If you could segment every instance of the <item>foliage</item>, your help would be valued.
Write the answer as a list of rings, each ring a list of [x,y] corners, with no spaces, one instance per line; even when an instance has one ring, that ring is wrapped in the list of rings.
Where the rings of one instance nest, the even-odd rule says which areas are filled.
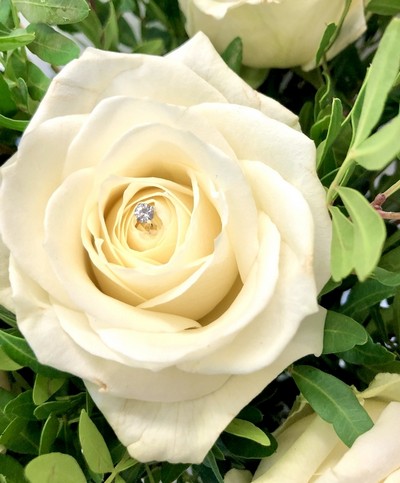
[[[41,483],[51,477],[52,483],[87,482],[222,482],[225,473],[232,467],[254,470],[259,458],[272,454],[277,446],[271,433],[286,416],[299,390],[321,416],[331,422],[345,443],[351,445],[355,438],[370,427],[371,422],[348,386],[353,385],[362,390],[378,372],[400,372],[400,233],[397,226],[399,220],[400,126],[400,19],[394,17],[400,12],[400,1],[370,0],[368,30],[358,41],[328,63],[324,55],[336,33],[337,26],[329,25],[318,52],[321,66],[308,73],[300,70],[257,70],[242,66],[242,41],[236,38],[221,55],[228,65],[254,87],[279,101],[299,114],[302,129],[317,145],[318,174],[327,190],[327,201],[333,221],[332,278],[321,292],[320,303],[328,310],[323,351],[321,357],[308,357],[297,363],[265,389],[226,429],[201,465],[142,464],[130,458],[90,399],[81,380],[39,364],[17,328],[13,314],[1,309],[0,370],[8,371],[10,390],[0,389],[0,442],[8,451],[0,456],[0,481]],[[48,88],[51,77],[89,44],[107,50],[137,52],[161,55],[177,47],[187,38],[176,0],[92,0],[89,8],[85,0],[46,0],[39,3],[28,0],[2,0],[0,5],[0,155],[3,162],[15,152],[18,140]],[[43,62],[40,68],[34,54]]]

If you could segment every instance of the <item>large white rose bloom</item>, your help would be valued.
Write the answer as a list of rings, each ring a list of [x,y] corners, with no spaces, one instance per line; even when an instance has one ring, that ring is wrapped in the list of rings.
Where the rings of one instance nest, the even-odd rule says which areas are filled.
[[[244,406],[293,361],[307,354],[321,352],[325,312],[317,306],[316,295],[328,278],[331,225],[325,204],[325,193],[315,173],[315,146],[297,127],[297,118],[276,102],[253,91],[225,65],[204,35],[200,34],[167,57],[113,53],[88,48],[80,59],[70,63],[55,79],[23,137],[16,155],[2,168],[0,226],[3,243],[0,250],[0,294],[2,302],[16,312],[18,325],[41,362],[82,377],[94,400],[132,456],[141,461],[201,462],[221,431]],[[152,221],[144,222],[136,210],[141,202],[147,212],[154,210]]]
[[[274,455],[262,461],[252,480],[250,472],[233,470],[227,473],[224,483],[309,483],[400,483],[400,375],[396,374],[383,373],[378,374],[367,390],[357,394],[360,400],[375,423],[374,427],[356,439],[351,449],[342,443],[331,425],[323,420],[306,405],[299,413],[294,413],[276,433],[279,448]]]
[[[186,30],[190,36],[202,30],[211,40],[216,48],[222,52],[236,36],[243,40],[243,64],[253,67],[276,67],[280,68],[301,66],[307,71],[315,66],[315,57],[327,24],[334,23],[338,25],[345,8],[346,0],[178,0],[186,19]],[[353,0],[338,37],[328,53],[328,58],[332,58],[361,35],[366,29],[363,0]]]

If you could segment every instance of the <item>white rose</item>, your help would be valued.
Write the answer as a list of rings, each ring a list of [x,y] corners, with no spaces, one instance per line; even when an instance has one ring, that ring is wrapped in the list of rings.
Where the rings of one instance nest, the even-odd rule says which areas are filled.
[[[338,24],[345,8],[345,0],[178,0],[186,19],[186,30],[190,36],[201,30],[210,38],[217,50],[222,52],[235,37],[241,37],[243,44],[243,64],[253,67],[276,67],[281,68],[301,65],[305,71],[315,67],[315,57],[324,32],[328,24],[333,23]],[[330,59],[359,37],[366,29],[363,0],[352,0],[350,8],[337,39],[327,54]]]
[[[21,141],[18,152],[2,170],[0,228],[4,242],[10,252],[8,272],[19,327],[41,362],[82,377],[94,400],[131,454],[141,461],[201,462],[221,431],[240,410],[288,365],[305,354],[321,352],[324,312],[317,307],[316,295],[329,276],[330,223],[325,204],[325,193],[315,173],[315,147],[297,128],[297,118],[276,102],[253,91],[224,64],[205,36],[201,34],[165,58],[87,50],[79,60],[70,63],[55,79]],[[138,223],[133,213],[139,202],[155,208],[152,225]],[[6,263],[7,252],[2,248],[1,263]]]
[[[262,460],[252,481],[247,472],[230,471],[226,479],[226,483],[247,483],[251,481],[261,483],[400,483],[400,376],[396,374],[378,374],[367,390],[357,395],[375,423],[374,427],[359,437],[350,449],[340,441],[331,424],[324,421],[306,405],[302,413],[293,415],[277,432],[278,450],[273,456]]]

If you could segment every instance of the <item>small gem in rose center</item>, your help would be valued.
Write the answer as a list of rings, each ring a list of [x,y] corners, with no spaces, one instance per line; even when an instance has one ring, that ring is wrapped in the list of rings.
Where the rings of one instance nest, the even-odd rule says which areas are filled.
[[[138,203],[134,209],[134,214],[137,220],[137,222],[143,224],[151,222],[151,221],[154,217],[154,206],[151,205],[146,203]]]

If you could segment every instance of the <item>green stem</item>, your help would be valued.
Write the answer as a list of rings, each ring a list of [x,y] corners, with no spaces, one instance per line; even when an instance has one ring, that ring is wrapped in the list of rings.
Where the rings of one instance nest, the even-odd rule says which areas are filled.
[[[387,198],[393,194],[398,190],[400,189],[400,180],[399,180],[384,192],[382,194]]]
[[[150,483],[156,483],[154,479],[151,471],[149,466],[146,463],[145,467],[148,478]]]
[[[353,158],[348,153],[345,159],[328,189],[327,196],[327,201],[328,205],[333,204],[337,194],[337,189],[339,188],[342,181],[345,177],[354,162]]]

